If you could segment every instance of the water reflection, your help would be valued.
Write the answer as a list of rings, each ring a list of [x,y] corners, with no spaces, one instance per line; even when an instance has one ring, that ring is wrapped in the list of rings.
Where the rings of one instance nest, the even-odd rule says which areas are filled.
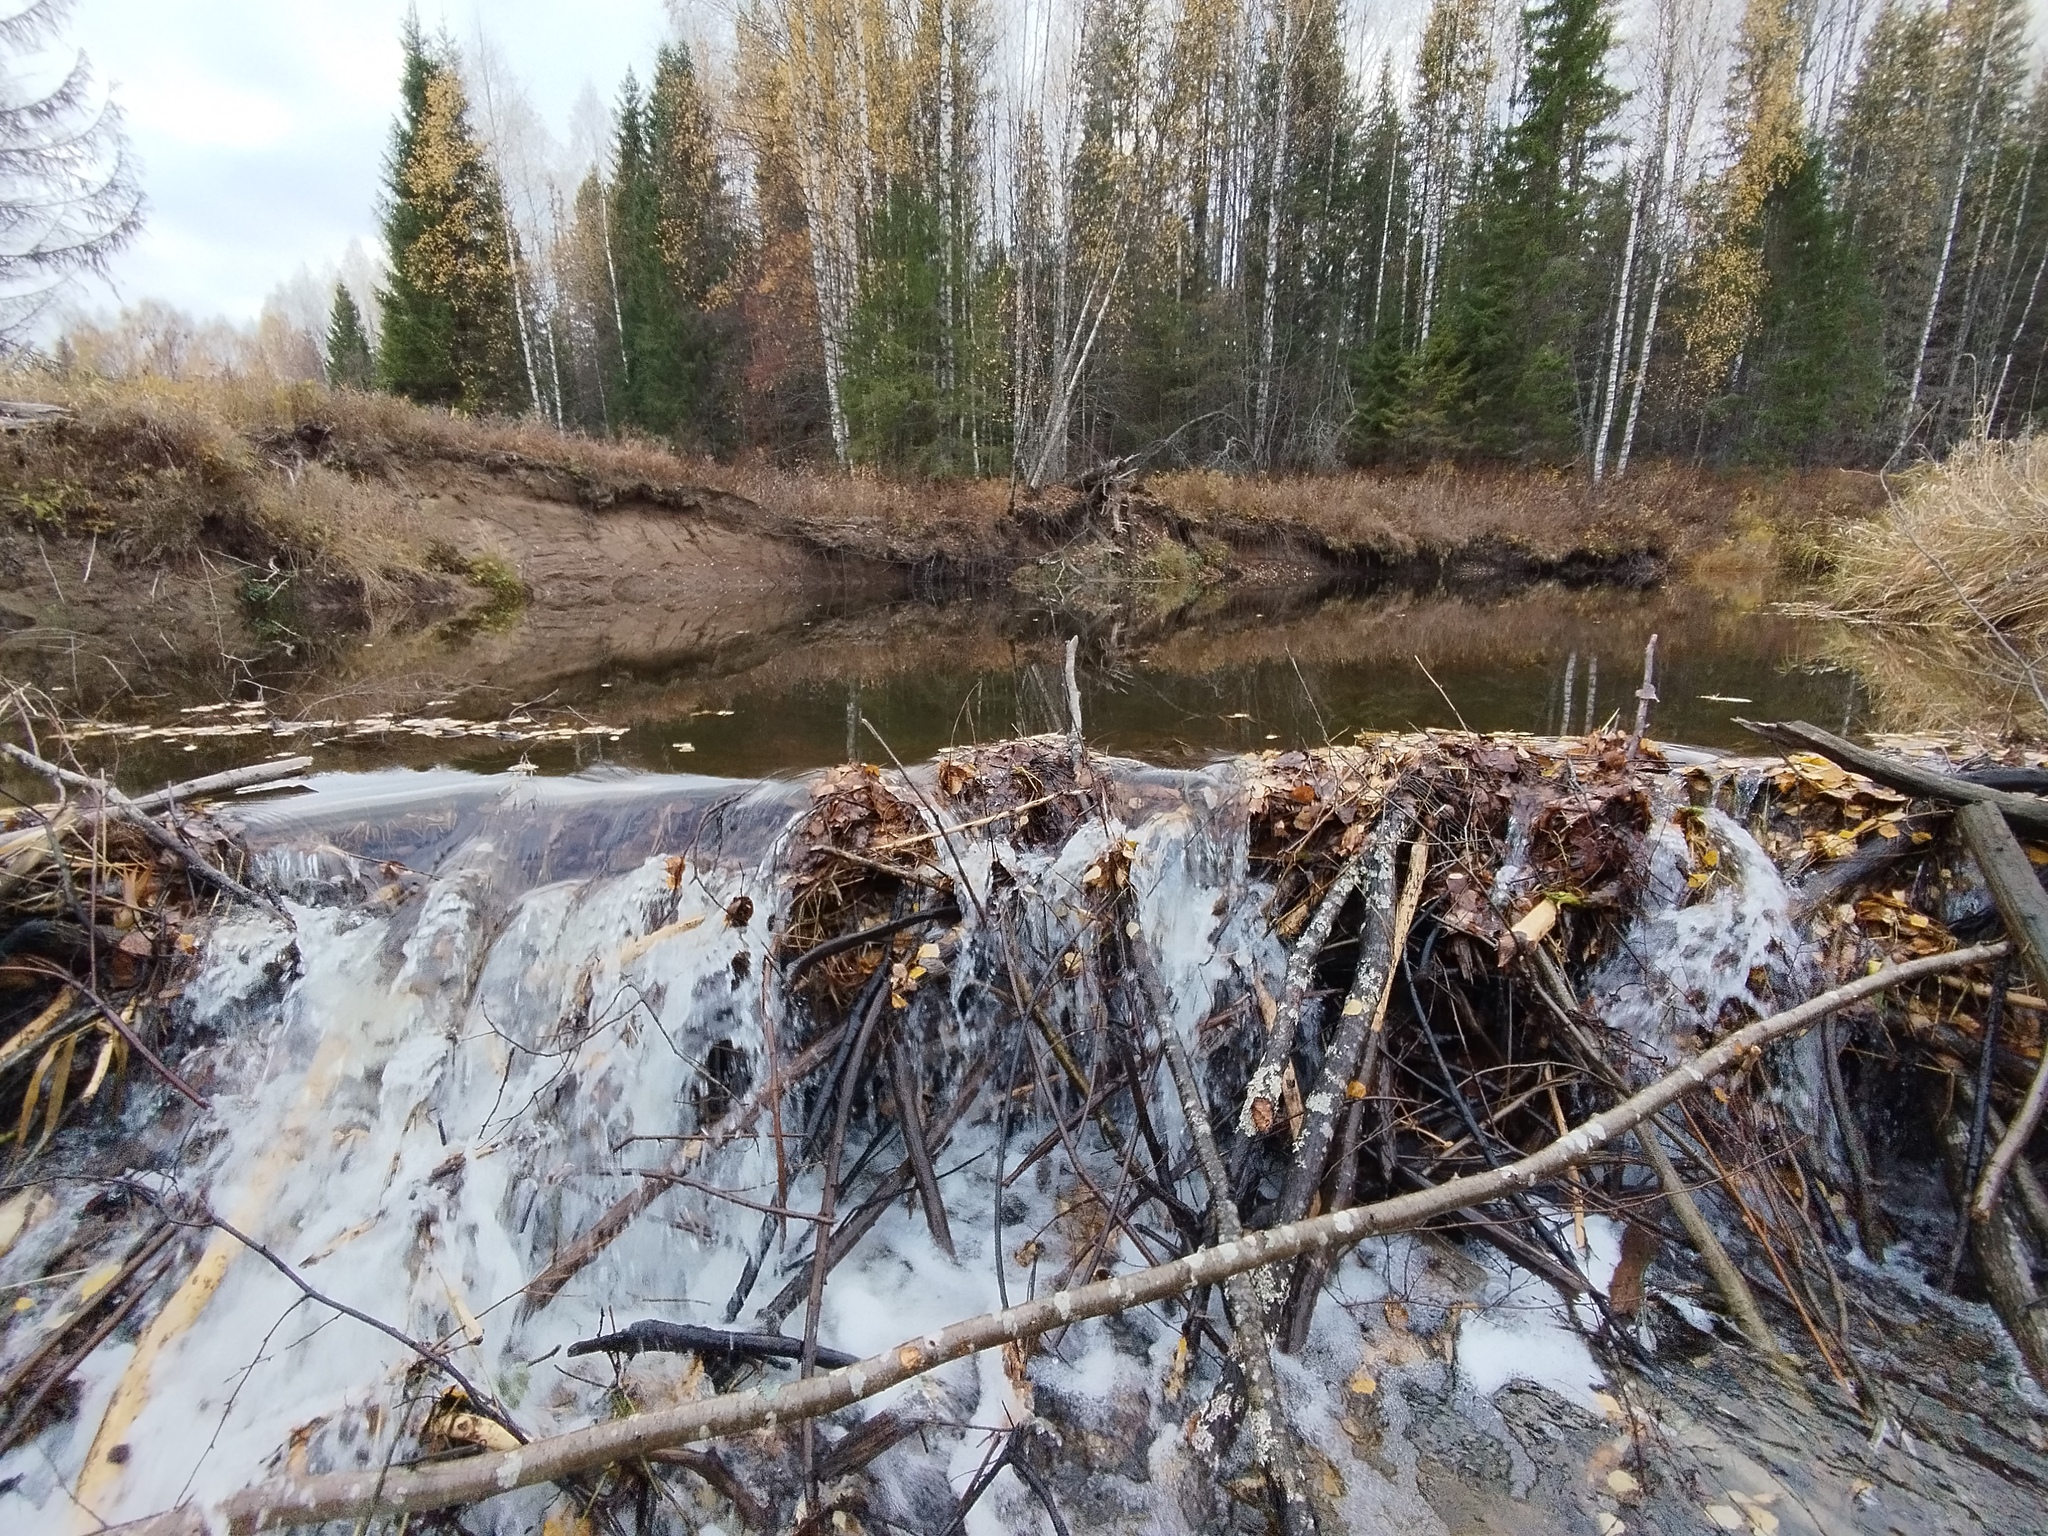
[[[1073,615],[972,598],[944,604],[901,603],[710,637],[687,654],[578,657],[452,647],[433,658],[433,699],[404,667],[347,679],[347,714],[393,709],[496,720],[513,709],[628,727],[624,738],[539,746],[396,736],[294,743],[327,767],[443,763],[491,772],[525,760],[542,772],[569,772],[596,764],[751,777],[882,755],[864,720],[908,763],[952,743],[1065,728],[1059,649],[1066,634],[1081,635],[1080,683],[1089,736],[1100,749],[1166,762],[1345,738],[1357,729],[1447,726],[1551,732],[1633,715],[1645,640],[1661,635],[1655,735],[1707,745],[1744,744],[1736,716],[1809,718],[1837,728],[1854,721],[1862,697],[1854,676],[1820,662],[1823,633],[1815,624],[1683,587],[1644,594],[1539,586],[1488,599],[1434,592],[1320,599],[1308,594],[1243,594],[1199,612]],[[277,747],[260,738],[185,750],[130,745],[119,771],[135,781],[194,773],[267,755]],[[334,679],[311,679],[272,701],[276,714],[334,714]]]

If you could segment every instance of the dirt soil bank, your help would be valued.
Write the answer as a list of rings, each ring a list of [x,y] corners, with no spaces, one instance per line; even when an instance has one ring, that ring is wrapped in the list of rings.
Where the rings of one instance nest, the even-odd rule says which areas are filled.
[[[573,439],[534,425],[472,423],[388,399],[298,387],[148,384],[73,386],[14,379],[7,390],[69,406],[71,419],[14,433],[0,456],[0,671],[67,691],[76,703],[219,693],[223,682],[281,684],[367,671],[444,671],[451,639],[469,645],[459,672],[504,674],[521,690],[596,668],[708,653],[752,635],[903,597],[1015,591],[1060,608],[1169,614],[1235,590],[1504,589],[1538,579],[1644,588],[1782,521],[1862,508],[1873,490],[1846,474],[1748,483],[1657,467],[1599,496],[1569,477],[1437,471],[1412,476],[1246,479],[1196,472],[1100,477],[1020,495],[1002,481],[935,483],[682,459],[650,444]]]

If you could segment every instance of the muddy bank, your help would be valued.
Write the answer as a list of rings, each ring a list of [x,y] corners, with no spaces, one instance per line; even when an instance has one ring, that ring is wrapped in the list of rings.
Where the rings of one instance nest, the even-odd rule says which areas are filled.
[[[95,705],[118,697],[201,698],[253,684],[306,692],[329,673],[346,689],[369,649],[399,646],[404,661],[368,669],[389,676],[417,667],[441,693],[468,674],[536,695],[581,670],[701,655],[754,633],[799,630],[808,617],[896,600],[1002,595],[1109,621],[1183,616],[1237,595],[1256,609],[1366,591],[1503,593],[1539,580],[1644,591],[1785,512],[1854,503],[1867,492],[1853,476],[1749,483],[1659,469],[1603,496],[1560,477],[1458,474],[1259,481],[1182,471],[1022,492],[1000,482],[928,483],[685,460],[650,445],[569,439],[535,426],[469,423],[379,397],[220,386],[47,387],[74,418],[15,434],[0,457],[0,668]],[[447,642],[475,644],[466,662]]]

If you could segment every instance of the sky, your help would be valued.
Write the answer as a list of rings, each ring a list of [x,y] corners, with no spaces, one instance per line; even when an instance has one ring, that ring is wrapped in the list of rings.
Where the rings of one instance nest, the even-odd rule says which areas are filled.
[[[82,308],[109,309],[147,297],[161,298],[201,318],[254,319],[268,293],[304,265],[316,271],[339,262],[352,237],[374,251],[381,166],[397,104],[400,26],[408,0],[76,0],[68,43],[84,51],[124,112],[149,205],[145,232],[113,263],[113,289],[98,283],[76,295]],[[418,0],[422,21],[431,32],[444,23],[460,42],[487,33],[554,133],[565,134],[572,102],[588,83],[610,102],[629,65],[644,77],[669,24],[662,0]]]

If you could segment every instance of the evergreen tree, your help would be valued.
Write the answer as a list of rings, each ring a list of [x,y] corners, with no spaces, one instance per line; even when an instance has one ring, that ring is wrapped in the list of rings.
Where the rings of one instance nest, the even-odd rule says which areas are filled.
[[[1612,32],[1606,0],[1541,0],[1522,16],[1529,69],[1520,91],[1521,115],[1506,133],[1485,190],[1466,211],[1461,231],[1450,336],[1465,395],[1452,414],[1462,417],[1467,448],[1491,454],[1552,459],[1569,456],[1577,444],[1581,335],[1596,322],[1601,278],[1590,258],[1596,158],[1609,141],[1607,129],[1623,98],[1605,73]]]
[[[614,173],[609,214],[622,349],[621,372],[615,392],[619,420],[663,436],[673,435],[694,418],[697,395],[697,371],[681,297],[671,279],[662,243],[661,192],[648,139],[647,109],[630,70],[623,85],[617,115]]]
[[[658,198],[659,245],[666,278],[680,308],[683,357],[677,368],[679,396],[678,434],[706,447],[727,441],[733,421],[731,366],[736,319],[728,287],[742,248],[739,217],[717,153],[712,117],[688,49],[677,43],[661,48],[645,111],[647,151]]]
[[[373,376],[373,360],[369,339],[358,307],[346,284],[337,282],[326,341],[326,376],[331,388],[367,389]]]
[[[1814,463],[1853,454],[1873,418],[1882,394],[1883,374],[1875,307],[1864,271],[1828,205],[1819,156],[1810,152],[1767,199],[1762,218],[1761,263],[1765,281],[1754,336],[1744,352],[1738,451],[1745,457],[1765,462]]]
[[[615,173],[608,195],[608,277],[616,283],[616,317],[622,343],[612,387],[619,421],[700,448],[724,442],[731,425],[725,363],[732,320],[723,297],[738,245],[737,221],[716,156],[709,117],[688,53],[678,45],[661,49],[652,87],[644,96],[629,71],[616,114]]]
[[[404,24],[401,108],[386,169],[384,233],[391,264],[389,287],[379,295],[384,323],[378,375],[385,388],[420,402],[467,411],[511,410],[530,397],[520,358],[501,191],[469,123],[466,97],[446,41],[430,47],[413,12]]]

